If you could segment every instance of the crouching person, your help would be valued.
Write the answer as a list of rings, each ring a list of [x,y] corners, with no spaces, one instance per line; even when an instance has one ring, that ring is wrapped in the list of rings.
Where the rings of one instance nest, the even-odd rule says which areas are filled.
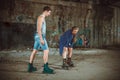
[[[79,28],[75,26],[73,27],[65,32],[64,31],[63,35],[60,36],[60,42],[59,46],[60,54],[61,55],[63,59],[63,63],[62,68],[64,69],[68,69],[68,67],[74,67],[74,65],[71,59],[72,58],[73,44],[75,41],[76,43],[76,34],[78,33],[79,29]]]

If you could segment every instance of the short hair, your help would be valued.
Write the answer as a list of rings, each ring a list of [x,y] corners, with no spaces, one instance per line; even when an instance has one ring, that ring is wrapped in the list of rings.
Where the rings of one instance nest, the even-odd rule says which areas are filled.
[[[51,11],[51,8],[49,6],[45,6],[43,9],[43,11]]]
[[[76,26],[73,26],[72,29],[72,31],[78,29],[80,29]]]

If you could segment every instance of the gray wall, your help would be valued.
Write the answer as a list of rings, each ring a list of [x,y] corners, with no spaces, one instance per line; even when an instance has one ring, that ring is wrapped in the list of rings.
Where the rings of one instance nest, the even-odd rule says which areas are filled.
[[[119,45],[120,43],[120,8],[115,7],[111,6],[103,6],[91,3],[82,3],[68,2],[57,0],[59,1],[51,0],[3,0],[5,1],[0,1],[0,26],[0,49],[23,47],[32,47],[34,41],[33,36],[35,32],[36,26],[35,27],[37,16],[39,16],[42,11],[42,8],[47,5],[51,7],[52,9],[52,15],[50,16],[46,19],[47,23],[47,37],[49,45],[49,46],[54,47],[58,47],[59,37],[62,33],[73,26],[78,26],[80,29],[79,34],[84,34],[89,39],[90,43],[90,47],[102,47],[114,45]]]

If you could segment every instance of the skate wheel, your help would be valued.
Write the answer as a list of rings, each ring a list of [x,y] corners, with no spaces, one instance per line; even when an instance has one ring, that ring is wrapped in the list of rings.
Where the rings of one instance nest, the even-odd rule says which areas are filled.
[[[69,67],[62,66],[62,69],[69,70]]]

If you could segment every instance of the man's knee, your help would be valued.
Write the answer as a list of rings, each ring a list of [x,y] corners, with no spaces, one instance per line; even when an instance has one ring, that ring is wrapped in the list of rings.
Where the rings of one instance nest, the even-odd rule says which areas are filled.
[[[64,51],[67,51],[69,49],[66,47],[64,47]]]
[[[37,50],[35,48],[32,53],[35,54],[37,53]]]
[[[72,48],[68,48],[69,51],[72,51],[74,49]]]
[[[44,53],[49,53],[49,49],[45,50],[44,49]]]

